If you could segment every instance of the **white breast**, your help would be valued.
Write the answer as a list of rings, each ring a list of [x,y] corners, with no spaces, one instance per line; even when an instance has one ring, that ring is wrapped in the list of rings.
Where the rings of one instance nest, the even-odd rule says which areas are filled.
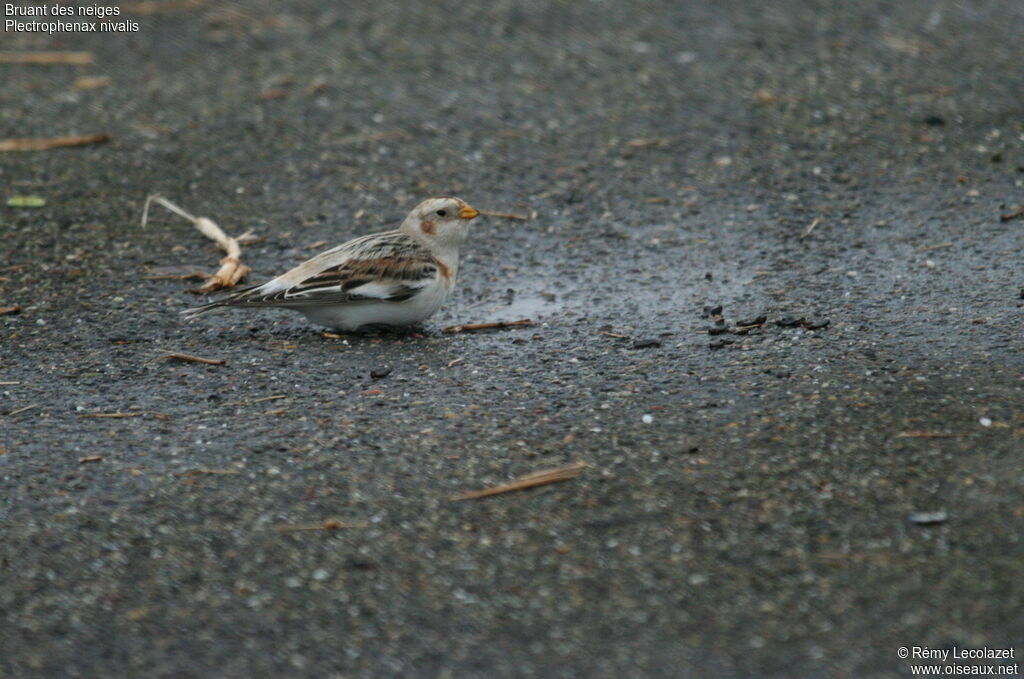
[[[436,312],[444,303],[450,292],[450,286],[446,285],[444,279],[438,276],[409,299],[401,302],[359,302],[328,306],[317,306],[299,309],[312,322],[331,328],[352,331],[367,325],[380,325],[401,326],[414,324],[424,320]]]

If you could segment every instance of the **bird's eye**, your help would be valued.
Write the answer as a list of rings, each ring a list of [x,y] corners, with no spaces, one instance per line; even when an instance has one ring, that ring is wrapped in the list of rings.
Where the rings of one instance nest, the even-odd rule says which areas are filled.
[[[436,214],[441,217],[445,217],[447,215],[447,211],[443,209],[436,211]]]

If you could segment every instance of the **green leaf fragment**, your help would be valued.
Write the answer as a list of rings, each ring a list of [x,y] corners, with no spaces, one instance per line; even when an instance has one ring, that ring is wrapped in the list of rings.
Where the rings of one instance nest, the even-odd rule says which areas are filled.
[[[8,207],[35,208],[46,206],[46,199],[42,197],[34,195],[29,195],[27,196],[15,196],[8,199],[6,203]]]

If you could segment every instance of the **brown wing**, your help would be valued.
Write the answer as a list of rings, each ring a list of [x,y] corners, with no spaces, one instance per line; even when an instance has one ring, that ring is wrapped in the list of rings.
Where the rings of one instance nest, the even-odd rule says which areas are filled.
[[[395,255],[370,259],[354,259],[324,270],[275,295],[289,301],[328,302],[371,300],[397,302],[407,300],[436,279],[439,272],[439,263],[430,255],[402,256]]]

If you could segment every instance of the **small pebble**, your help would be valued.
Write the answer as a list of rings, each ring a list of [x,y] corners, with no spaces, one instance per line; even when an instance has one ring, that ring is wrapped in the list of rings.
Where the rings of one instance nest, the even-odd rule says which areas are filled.
[[[920,525],[926,525],[942,523],[948,520],[948,513],[942,510],[931,512],[915,512],[910,514],[908,518],[912,523]]]
[[[378,368],[370,371],[370,377],[374,379],[381,379],[386,377],[392,372],[392,368]]]
[[[632,349],[639,349],[657,347],[663,346],[661,340],[653,338],[648,338],[644,339],[639,339],[634,341],[632,345]]]
[[[987,417],[981,417],[979,423],[984,427],[991,427],[993,423],[993,420]]]
[[[653,423],[653,416],[649,414],[644,414],[641,419],[644,424],[649,424]]]

